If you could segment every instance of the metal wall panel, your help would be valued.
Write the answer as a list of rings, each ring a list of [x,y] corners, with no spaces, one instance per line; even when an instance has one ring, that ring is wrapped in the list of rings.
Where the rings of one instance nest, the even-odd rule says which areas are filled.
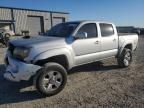
[[[16,27],[16,33],[21,33],[21,30],[28,30],[28,24],[27,20],[28,16],[43,16],[44,20],[44,32],[45,32],[51,28],[51,24],[50,13],[46,12],[40,12],[34,11],[20,10],[14,10],[14,18],[16,21],[15,25]]]
[[[61,17],[57,18],[59,17],[54,17],[53,20],[53,26],[54,26],[58,24],[63,22],[64,18],[59,18]]]
[[[56,13],[52,13],[52,26],[56,25],[56,24],[66,21],[64,22],[68,21],[68,14],[64,14]]]
[[[21,31],[26,30],[28,30],[28,22],[27,20],[28,16],[40,16],[38,17],[42,16],[43,18],[43,25],[44,31],[42,32],[45,32],[49,30],[53,24],[54,23],[54,25],[59,22],[60,22],[60,18],[58,21],[58,19],[54,19],[55,17],[58,17],[65,18],[65,21],[69,20],[68,19],[68,14],[66,13],[57,12],[45,11],[37,11],[36,9],[36,11],[28,9],[24,9],[10,8],[6,8],[0,7],[0,20],[8,20],[15,21],[13,25],[15,30],[16,35],[17,34],[21,34]],[[53,22],[53,18],[54,20]]]
[[[0,20],[12,20],[11,15],[11,9],[6,9],[0,8]]]

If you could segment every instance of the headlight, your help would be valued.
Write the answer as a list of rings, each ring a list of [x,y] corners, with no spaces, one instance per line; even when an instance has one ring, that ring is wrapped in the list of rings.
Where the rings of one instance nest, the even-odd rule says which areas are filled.
[[[14,57],[24,60],[23,59],[27,57],[28,57],[28,56],[30,49],[29,48],[17,47],[13,50],[15,51],[13,53]]]

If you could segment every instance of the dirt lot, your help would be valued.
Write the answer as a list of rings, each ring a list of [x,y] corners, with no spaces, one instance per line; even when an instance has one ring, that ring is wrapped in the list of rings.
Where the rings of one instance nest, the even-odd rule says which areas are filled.
[[[0,48],[0,108],[40,108],[63,108],[68,107],[66,108],[75,107],[110,107],[108,108],[117,107],[127,107],[140,108],[144,108],[144,47],[144,38],[140,38],[139,41],[139,47],[135,53],[133,58],[133,62],[131,66],[128,68],[121,69],[119,68],[118,67],[115,59],[99,62],[101,63],[94,63],[78,67],[70,71],[68,77],[68,82],[65,88],[62,92],[57,95],[50,97],[46,97],[48,98],[43,97],[35,90],[33,86],[31,86],[27,83],[24,82],[20,83],[12,83],[8,81],[4,80],[3,76],[2,76],[5,69],[3,63],[3,58],[5,50],[5,48]]]

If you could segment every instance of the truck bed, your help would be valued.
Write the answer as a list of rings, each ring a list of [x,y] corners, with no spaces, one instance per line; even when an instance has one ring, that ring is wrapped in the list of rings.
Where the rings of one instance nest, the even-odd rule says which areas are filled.
[[[133,35],[138,35],[135,33],[118,33],[118,36],[122,36]]]
[[[123,47],[124,43],[132,43],[132,50],[136,49],[138,41],[138,35],[134,33],[118,33],[119,39],[119,46]]]

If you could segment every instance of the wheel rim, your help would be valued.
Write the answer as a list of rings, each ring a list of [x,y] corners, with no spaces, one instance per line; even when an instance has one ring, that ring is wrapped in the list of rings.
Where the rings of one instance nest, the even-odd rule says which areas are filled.
[[[55,91],[56,90],[61,86],[63,79],[61,73],[56,71],[52,71],[48,72],[48,73],[44,75],[42,82],[42,84],[45,90],[49,92]]]
[[[131,56],[130,52],[127,52],[125,55],[124,59],[124,63],[127,67],[129,65],[131,60]]]

